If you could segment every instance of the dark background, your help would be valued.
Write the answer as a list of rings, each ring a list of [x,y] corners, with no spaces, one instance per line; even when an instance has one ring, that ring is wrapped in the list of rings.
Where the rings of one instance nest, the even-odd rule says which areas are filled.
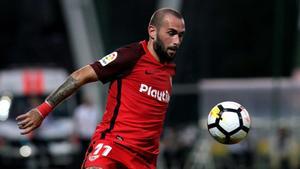
[[[219,0],[183,0],[182,13],[186,22],[186,33],[182,47],[177,56],[177,74],[173,83],[195,83],[204,78],[213,78],[228,77],[237,78],[282,76],[287,77],[291,75],[295,66],[296,55],[298,0],[242,0],[223,1]],[[6,0],[0,2],[0,54],[1,58],[0,69],[30,65],[39,65],[65,67],[70,72],[75,69],[65,22],[63,17],[59,0]],[[122,45],[147,38],[147,25],[150,17],[157,5],[157,1],[145,0],[141,1],[131,0],[126,1],[112,0],[101,1],[95,0],[96,8],[105,47],[105,53],[110,52]],[[170,109],[173,115],[168,118],[167,124],[173,125],[179,122],[197,121],[197,95],[184,96],[173,96]],[[178,105],[183,102],[185,106]],[[182,113],[186,114],[182,117]]]

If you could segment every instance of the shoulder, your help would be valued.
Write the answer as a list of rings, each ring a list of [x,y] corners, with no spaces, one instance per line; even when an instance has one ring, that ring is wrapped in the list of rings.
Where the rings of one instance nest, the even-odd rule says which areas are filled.
[[[145,52],[141,43],[139,42],[134,42],[136,43],[132,43],[124,46],[117,49],[116,51],[120,57],[127,57],[125,58],[132,60],[130,59],[136,60],[134,59],[138,59],[145,54]]]
[[[98,77],[98,79],[104,83],[124,76],[131,72],[131,71],[134,67],[140,58],[146,53],[141,43],[139,42],[135,42],[137,43],[132,43],[124,46],[117,49],[113,52],[103,57],[99,60],[95,62],[92,64],[90,64],[96,73]]]

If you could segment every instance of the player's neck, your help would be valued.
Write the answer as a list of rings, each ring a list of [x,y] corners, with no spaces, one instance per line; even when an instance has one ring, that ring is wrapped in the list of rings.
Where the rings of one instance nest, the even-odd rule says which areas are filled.
[[[158,56],[153,47],[153,41],[150,39],[147,44],[147,47],[149,51],[155,59],[159,62],[160,62],[160,60]]]

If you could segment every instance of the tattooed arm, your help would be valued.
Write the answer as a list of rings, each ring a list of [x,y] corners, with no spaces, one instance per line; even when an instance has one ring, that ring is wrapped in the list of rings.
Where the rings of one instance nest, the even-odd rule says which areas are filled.
[[[46,101],[55,107],[56,106],[63,101],[68,97],[74,93],[83,85],[87,83],[96,81],[97,80],[97,76],[93,69],[88,65],[72,73],[62,85],[48,96],[46,99]]]
[[[74,93],[82,86],[87,83],[93,82],[98,80],[97,77],[96,73],[94,71],[91,66],[88,65],[74,72],[67,78],[65,82],[54,91],[46,98],[46,102],[51,105],[52,108],[56,107],[59,104]],[[35,129],[40,126],[44,118],[42,117],[41,112],[38,111],[36,107],[26,113],[17,117],[16,120],[18,121],[18,125],[21,130],[21,134],[27,134],[34,130]]]

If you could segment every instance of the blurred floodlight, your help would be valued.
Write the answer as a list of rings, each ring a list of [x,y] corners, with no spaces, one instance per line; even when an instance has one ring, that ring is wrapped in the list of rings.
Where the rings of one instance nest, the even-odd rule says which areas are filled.
[[[0,121],[3,121],[7,120],[9,114],[9,110],[11,105],[11,98],[7,96],[2,96],[0,100]]]
[[[30,146],[26,145],[22,146],[19,150],[20,155],[23,157],[29,157],[32,153],[32,148]]]

